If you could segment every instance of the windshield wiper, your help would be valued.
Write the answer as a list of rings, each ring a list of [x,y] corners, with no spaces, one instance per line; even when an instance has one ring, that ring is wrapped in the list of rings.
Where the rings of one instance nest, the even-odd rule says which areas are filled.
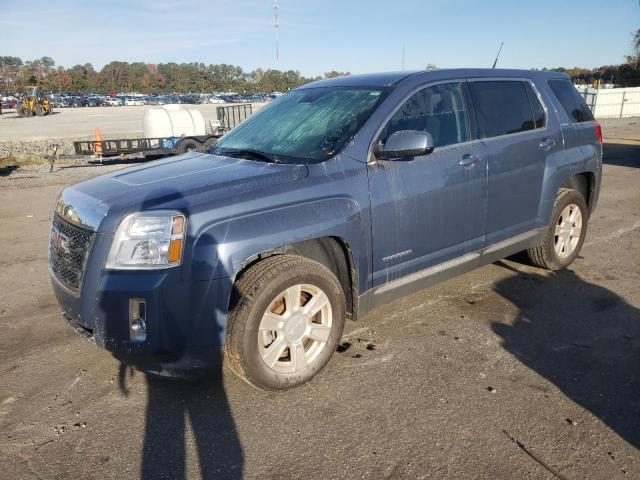
[[[270,154],[258,150],[248,149],[220,149],[219,151],[222,155],[238,157],[247,156],[259,159],[271,163],[280,163],[278,159],[275,155]]]

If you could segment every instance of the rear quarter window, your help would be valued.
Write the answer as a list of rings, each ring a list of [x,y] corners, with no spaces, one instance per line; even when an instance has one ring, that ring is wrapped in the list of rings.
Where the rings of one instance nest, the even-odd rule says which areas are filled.
[[[502,80],[498,81],[473,81],[469,83],[470,89],[477,112],[481,138],[487,138],[516,133],[536,129],[536,124],[528,94],[523,81]],[[541,121],[544,123],[544,116]]]
[[[535,128],[541,128],[545,126],[546,120],[546,116],[545,111],[537,95],[534,91],[530,83],[524,83],[531,106],[534,117],[535,124]]]
[[[575,87],[571,84],[569,80],[549,80],[548,84],[561,105],[571,120],[575,123],[585,122],[594,120],[594,116]]]

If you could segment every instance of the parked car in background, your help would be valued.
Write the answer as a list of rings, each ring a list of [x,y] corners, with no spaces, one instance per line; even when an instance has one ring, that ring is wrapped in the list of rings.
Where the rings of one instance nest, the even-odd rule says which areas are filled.
[[[58,108],[71,107],[98,106],[147,105],[152,105],[156,106],[168,104],[213,104],[236,103],[249,103],[268,102],[278,97],[274,94],[256,93],[243,93],[229,92],[207,93],[163,94],[155,94],[145,95],[140,93],[134,94],[98,93],[92,92],[82,93],[55,92],[48,95],[53,105]]]
[[[136,96],[137,97],[126,96],[124,100],[124,105],[131,106],[141,106],[145,104],[145,103],[142,97]]]
[[[120,98],[116,97],[111,97],[111,96],[104,99],[103,104],[106,106],[120,106],[124,105],[124,101]]]
[[[102,97],[96,96],[90,96],[86,98],[86,105],[84,106],[97,107],[102,106],[104,105],[104,101]]]
[[[0,99],[1,105],[2,103],[2,108],[7,109],[11,109],[16,108],[17,102],[18,101],[14,98],[5,98],[7,97]]]
[[[66,98],[67,106],[72,107],[84,107],[88,106],[88,102],[86,98],[83,96],[70,96]]]
[[[578,256],[599,194],[602,172],[602,133],[599,125],[565,74],[535,71],[459,69],[338,77],[301,86],[258,112],[225,135],[207,153],[191,152],[181,157],[118,171],[65,188],[56,203],[50,232],[49,257],[53,289],[68,323],[121,360],[164,375],[206,367],[210,349],[225,349],[225,360],[237,375],[256,387],[275,390],[291,388],[309,380],[326,365],[341,339],[345,319],[356,320],[377,306],[523,250],[534,265],[553,270],[565,269]]]

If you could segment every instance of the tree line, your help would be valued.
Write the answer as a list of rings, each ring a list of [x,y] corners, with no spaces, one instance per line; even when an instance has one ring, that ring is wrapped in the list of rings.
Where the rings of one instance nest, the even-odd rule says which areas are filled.
[[[272,69],[264,70],[259,68],[246,73],[241,67],[227,64],[206,65],[202,63],[172,63],[150,64],[139,62],[132,63],[117,61],[111,62],[98,71],[89,63],[68,68],[57,66],[52,58],[46,56],[38,59],[23,61],[20,57],[0,56],[0,91],[9,92],[16,92],[29,85],[37,85],[50,92],[98,93],[117,92],[169,93],[234,91],[232,92],[264,92],[285,91],[303,84],[323,78],[323,77],[306,77],[293,70],[283,71]],[[350,74],[347,72],[332,71],[325,73],[324,78]]]

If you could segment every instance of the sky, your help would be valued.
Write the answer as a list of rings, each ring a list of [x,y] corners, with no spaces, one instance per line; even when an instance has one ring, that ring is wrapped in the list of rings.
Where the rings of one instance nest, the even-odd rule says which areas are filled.
[[[491,67],[501,41],[504,46],[498,65],[503,68],[588,67],[622,63],[631,50],[632,32],[640,28],[640,0],[368,0],[279,0],[279,58],[276,62],[273,20],[273,0],[47,0],[0,0],[0,55],[18,56],[25,60],[49,55],[61,66],[91,63],[98,69],[112,60],[153,63],[177,62],[230,63],[249,71],[258,67],[299,70],[303,75],[314,76],[332,70],[356,73],[401,70],[403,47],[405,70],[422,69],[430,63],[442,68],[465,67]]]

